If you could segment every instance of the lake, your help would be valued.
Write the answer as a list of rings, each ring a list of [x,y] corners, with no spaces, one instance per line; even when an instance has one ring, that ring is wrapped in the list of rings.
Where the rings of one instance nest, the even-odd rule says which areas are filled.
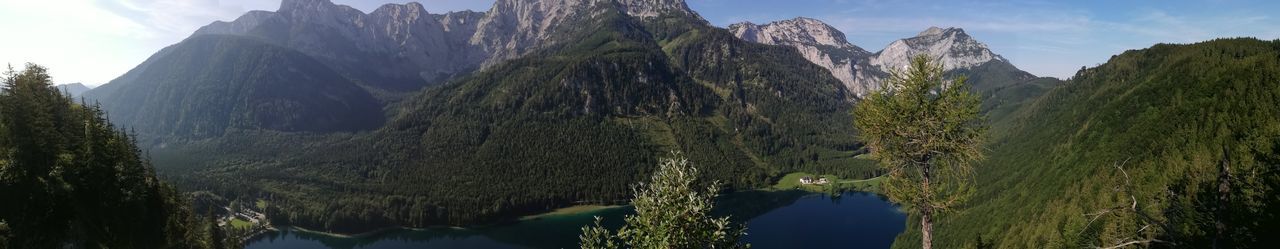
[[[756,249],[784,248],[888,248],[905,226],[905,215],[895,206],[875,194],[859,192],[850,192],[835,196],[797,191],[749,191],[728,194],[717,202],[716,215],[730,215],[738,225],[746,220],[748,234],[744,239]],[[581,227],[592,223],[594,215],[604,217],[606,227],[619,227],[623,216],[632,212],[628,207],[619,207],[572,214],[552,215],[507,225],[468,229],[452,228],[402,229],[359,238],[336,237],[310,232],[288,229],[269,233],[246,243],[248,249],[332,248],[339,249],[365,248],[370,249],[415,248],[576,248]]]

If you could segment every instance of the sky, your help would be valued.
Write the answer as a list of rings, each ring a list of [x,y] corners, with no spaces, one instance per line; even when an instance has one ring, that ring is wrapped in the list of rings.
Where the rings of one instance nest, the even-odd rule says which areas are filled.
[[[1021,69],[1040,76],[1067,78],[1082,66],[1094,66],[1125,50],[1145,48],[1157,43],[1190,43],[1224,37],[1255,37],[1268,40],[1280,38],[1280,1],[1262,0],[1109,1],[1093,0],[1067,1],[938,1],[908,0],[687,0],[690,7],[716,26],[724,27],[742,20],[760,24],[803,16],[822,20],[844,32],[850,42],[869,51],[879,51],[894,40],[910,37],[932,26],[961,28]],[[123,74],[163,47],[179,42],[200,27],[217,20],[230,21],[250,10],[277,10],[280,0],[0,0],[0,62],[19,68],[28,61],[48,67],[56,83],[81,82],[91,86],[103,84]],[[487,11],[493,0],[418,0],[432,13],[469,9]],[[409,0],[332,0],[368,12],[385,3],[405,3]]]

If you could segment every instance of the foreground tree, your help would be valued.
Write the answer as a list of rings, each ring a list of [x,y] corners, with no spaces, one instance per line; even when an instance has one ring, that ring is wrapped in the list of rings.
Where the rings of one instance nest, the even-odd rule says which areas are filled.
[[[174,188],[158,180],[132,137],[118,130],[103,118],[103,112],[96,107],[76,104],[53,87],[46,69],[29,63],[22,72],[9,70],[2,79],[4,86],[0,91],[0,203],[0,247],[7,248],[207,248],[197,223],[184,200]]]
[[[871,151],[871,156],[890,172],[883,186],[891,200],[902,204],[921,217],[922,248],[932,248],[933,221],[935,215],[961,202],[972,193],[972,162],[981,158],[979,146],[985,127],[979,114],[980,99],[969,90],[963,77],[948,81],[943,76],[942,66],[922,55],[912,59],[910,68],[892,73],[884,90],[873,93],[855,107],[855,124]]]
[[[670,158],[662,159],[657,171],[648,183],[643,183],[635,188],[636,196],[630,202],[636,208],[636,214],[627,216],[625,225],[614,234],[600,224],[602,218],[596,217],[595,226],[583,227],[583,233],[580,238],[582,248],[651,248],[672,249],[695,248],[749,248],[739,242],[740,237],[745,234],[745,228],[732,226],[727,217],[712,218],[709,214],[718,191],[714,183],[700,193],[693,184],[698,176],[698,171],[690,165],[688,160],[677,153]]]

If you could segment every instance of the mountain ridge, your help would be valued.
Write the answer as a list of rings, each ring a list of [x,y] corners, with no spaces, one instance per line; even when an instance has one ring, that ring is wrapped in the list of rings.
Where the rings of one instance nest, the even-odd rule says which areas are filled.
[[[1264,248],[1277,242],[1273,233],[1280,227],[1275,211],[1280,209],[1275,186],[1280,185],[1280,118],[1280,84],[1280,40],[1265,41],[1251,38],[1231,38],[1184,44],[1158,44],[1142,49],[1129,50],[1112,57],[1104,64],[1079,70],[1070,80],[1043,94],[1005,118],[993,121],[992,130],[1004,131],[992,134],[989,157],[978,165],[977,190],[969,206],[944,219],[936,242],[952,245],[990,245],[997,248],[1067,248],[1107,246],[1125,241],[1156,240],[1166,241],[1150,246]],[[899,236],[894,248],[909,248],[919,238],[918,227],[909,223],[907,232]],[[1090,215],[1116,207],[1126,207],[1107,215]],[[1216,224],[1231,224],[1226,230]]]
[[[749,43],[709,24],[680,1],[663,2],[602,0],[554,1],[501,0],[488,12],[423,13],[414,4],[384,6],[373,14],[361,14],[325,1],[294,0],[277,12],[252,12],[234,22],[213,25],[163,51],[93,94],[117,121],[139,129],[141,140],[155,156],[159,171],[184,187],[203,189],[234,198],[264,198],[276,208],[267,212],[275,224],[290,224],[330,231],[359,232],[390,226],[464,225],[491,222],[581,202],[610,203],[628,194],[628,185],[648,173],[657,154],[681,151],[728,187],[749,188],[768,185],[778,173],[802,170],[865,177],[875,173],[869,162],[850,156],[860,147],[848,125],[853,97],[833,76],[788,48]],[[343,59],[417,51],[412,44],[423,40],[473,48],[478,43],[503,52],[473,57],[474,69],[410,91],[374,80],[394,73],[368,75],[359,68],[379,69],[395,55],[358,64],[344,64]],[[254,112],[238,103],[279,102],[253,93],[274,83],[299,87],[322,83],[335,86],[294,92],[269,110],[319,126],[334,121],[370,120],[332,130],[309,126],[270,126],[271,122],[250,122]],[[347,106],[349,119],[333,119],[310,110]],[[286,101],[301,96],[337,96],[333,98]],[[306,75],[323,75],[331,81],[315,82]],[[468,55],[462,48],[444,55]],[[226,63],[245,60],[264,63]]]
[[[426,13],[419,4],[387,4],[368,14],[320,0],[295,0],[283,3],[279,12],[251,11],[235,21],[210,24],[182,42],[157,52],[152,58],[90,95],[103,102],[115,121],[138,128],[160,171],[188,188],[204,189],[234,198],[261,198],[273,203],[268,213],[275,224],[289,224],[329,231],[360,232],[391,226],[465,225],[492,222],[579,202],[610,203],[627,195],[628,185],[649,170],[653,157],[679,150],[727,187],[743,189],[769,185],[782,173],[800,171],[864,178],[880,174],[871,162],[854,156],[864,150],[852,131],[850,109],[859,96],[831,70],[806,58],[811,54],[835,55],[828,64],[849,63],[851,78],[880,79],[887,73],[853,68],[873,68],[869,60],[851,60],[873,54],[846,42],[841,32],[813,19],[798,19],[793,25],[825,28],[811,32],[800,28],[769,42],[808,45],[809,51],[739,39],[740,32],[714,27],[680,1],[666,1],[664,6],[647,6],[656,2],[609,0],[545,1],[499,0],[486,12]],[[254,93],[275,83],[301,90],[264,97]],[[264,103],[266,116],[287,117],[283,120],[256,120],[256,109],[242,107],[244,103]],[[424,80],[422,70],[448,70],[435,81]],[[446,68],[427,68],[437,61],[461,62]],[[316,111],[334,107],[345,115]]]
[[[76,83],[72,83],[60,84],[55,86],[63,93],[71,96],[72,97],[77,97],[88,91],[93,89],[83,84],[78,82]]]
[[[326,0],[284,0],[277,11],[251,11],[230,22],[217,21],[197,30],[193,35],[214,34],[228,34],[257,36],[301,51],[319,59],[348,77],[365,85],[397,91],[410,91],[510,59],[518,57],[534,48],[557,42],[549,40],[561,22],[583,15],[580,11],[601,4],[612,4],[633,16],[649,18],[672,13],[693,14],[682,0],[647,1],[633,0],[587,0],[555,1],[499,0],[486,12],[463,11],[440,14],[428,13],[420,3],[385,4],[368,13]],[[370,63],[377,64],[378,71],[370,73],[360,70]],[[332,51],[351,51],[337,54]]]
[[[894,41],[881,50],[874,53],[869,52],[847,41],[843,33],[822,21],[805,16],[759,25],[747,22],[733,24],[728,27],[735,35],[746,40],[765,44],[789,46],[798,49],[810,61],[826,68],[844,83],[846,87],[860,97],[882,88],[883,82],[893,70],[900,70],[908,64],[910,58],[921,54],[933,57],[941,63],[949,75],[958,75],[957,70],[970,74],[1000,74],[999,79],[988,82],[981,80],[970,83],[980,92],[999,88],[1007,85],[1004,81],[1028,81],[1038,78],[1017,68],[1006,59],[994,53],[984,44],[974,39],[960,28],[944,28],[932,27],[920,32],[915,36]]]
[[[118,79],[86,93],[85,98],[100,102],[114,122],[151,136],[207,137],[221,135],[229,129],[260,129],[321,132],[367,130],[380,125],[383,119],[378,101],[361,88],[309,57],[288,49],[247,37],[219,35],[203,35],[190,38],[167,48],[147,59],[143,64],[152,66],[136,68]]]

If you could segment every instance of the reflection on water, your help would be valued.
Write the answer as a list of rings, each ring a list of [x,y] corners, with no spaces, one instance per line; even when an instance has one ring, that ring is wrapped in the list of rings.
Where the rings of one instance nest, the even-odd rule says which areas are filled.
[[[755,248],[889,248],[897,235],[905,229],[905,214],[900,212],[895,206],[873,194],[863,193],[848,193],[832,198],[824,195],[810,195],[802,198],[791,205],[771,211],[748,221],[748,235],[744,239]]]
[[[730,215],[735,222],[742,223],[745,219],[749,233],[744,239],[755,248],[824,248],[828,247],[889,248],[895,236],[904,229],[905,214],[899,212],[896,207],[874,194],[851,192],[834,197],[795,191],[749,191],[728,194],[717,202],[716,215]],[[470,229],[438,228],[414,230],[400,229],[358,238],[345,238],[295,230],[272,232],[248,242],[247,249],[333,248],[338,249],[368,248],[373,249],[408,248],[576,248],[581,227],[592,223],[594,215],[604,217],[606,226],[613,228],[620,226],[624,215],[633,213],[629,207],[621,207],[574,214],[548,216],[541,218],[508,225]]]

